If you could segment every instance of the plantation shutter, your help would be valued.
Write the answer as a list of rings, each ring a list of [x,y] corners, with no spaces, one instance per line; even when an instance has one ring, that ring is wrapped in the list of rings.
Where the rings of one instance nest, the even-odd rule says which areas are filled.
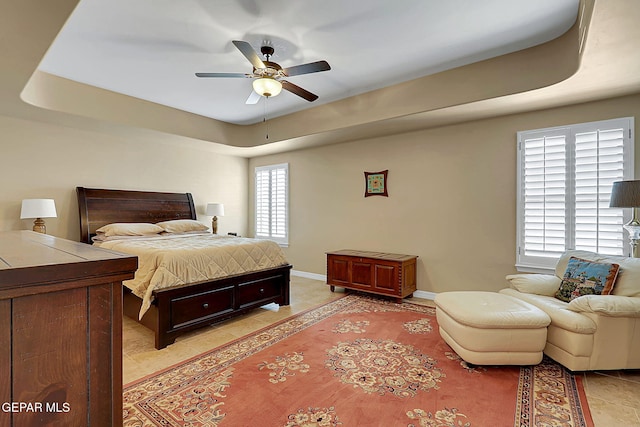
[[[626,118],[584,124],[522,132],[518,132],[518,228],[517,267],[525,272],[553,268],[559,256],[568,249],[578,249],[613,255],[628,255],[628,246],[622,226],[630,217],[630,212],[608,207],[613,182],[633,178],[633,118]]]
[[[559,257],[566,248],[567,208],[567,141],[569,137],[568,129],[561,129],[546,133],[534,133],[523,139],[522,144],[524,171],[524,237],[523,246],[524,254],[528,257]]]
[[[256,198],[256,237],[270,237],[270,215],[269,211],[270,199],[270,170],[256,170],[255,178]]]
[[[256,238],[266,238],[274,240],[281,244],[288,244],[288,164],[281,164],[255,168],[256,215],[255,222]]]
[[[625,129],[618,127],[607,129],[598,129],[591,131],[577,131],[575,137],[575,249],[585,250],[612,255],[624,255],[626,244],[622,226],[624,222],[622,209],[610,209],[609,204],[613,182],[624,180],[624,137]]]

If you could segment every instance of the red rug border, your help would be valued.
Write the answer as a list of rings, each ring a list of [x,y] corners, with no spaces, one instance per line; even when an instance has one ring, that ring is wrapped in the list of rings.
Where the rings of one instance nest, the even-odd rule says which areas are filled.
[[[577,386],[578,390],[579,397],[581,404],[581,408],[584,419],[587,426],[592,427],[596,427],[593,419],[586,394],[583,375],[582,373],[578,374],[572,371],[569,371],[573,376]]]

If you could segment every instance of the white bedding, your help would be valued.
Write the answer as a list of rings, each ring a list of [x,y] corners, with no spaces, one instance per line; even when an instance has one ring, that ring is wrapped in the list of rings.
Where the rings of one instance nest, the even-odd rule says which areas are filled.
[[[139,316],[140,320],[151,305],[153,290],[200,282],[232,275],[272,268],[288,264],[281,248],[273,241],[219,235],[208,233],[189,233],[161,235],[128,237],[121,239],[112,239],[93,243],[103,248],[118,251],[138,256],[138,268],[133,279],[122,283],[143,300]]]

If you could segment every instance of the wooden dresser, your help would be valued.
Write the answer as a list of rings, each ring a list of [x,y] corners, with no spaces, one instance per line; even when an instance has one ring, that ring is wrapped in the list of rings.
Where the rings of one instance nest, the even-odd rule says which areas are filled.
[[[84,244],[29,231],[0,232],[0,406],[0,427],[18,426],[122,426],[122,281],[132,279],[137,266],[137,257],[103,250]]]
[[[409,255],[351,250],[341,250],[327,253],[327,283],[333,292],[336,286],[389,296],[396,297],[397,302],[401,302],[403,298],[412,296],[417,287],[416,280],[416,266],[417,256]]]

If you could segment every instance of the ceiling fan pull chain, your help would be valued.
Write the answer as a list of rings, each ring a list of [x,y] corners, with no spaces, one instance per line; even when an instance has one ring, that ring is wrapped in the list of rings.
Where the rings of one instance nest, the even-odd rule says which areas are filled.
[[[267,104],[269,97],[264,97],[264,107],[263,122],[265,125],[265,139],[268,140],[269,138],[268,132],[267,113]]]

